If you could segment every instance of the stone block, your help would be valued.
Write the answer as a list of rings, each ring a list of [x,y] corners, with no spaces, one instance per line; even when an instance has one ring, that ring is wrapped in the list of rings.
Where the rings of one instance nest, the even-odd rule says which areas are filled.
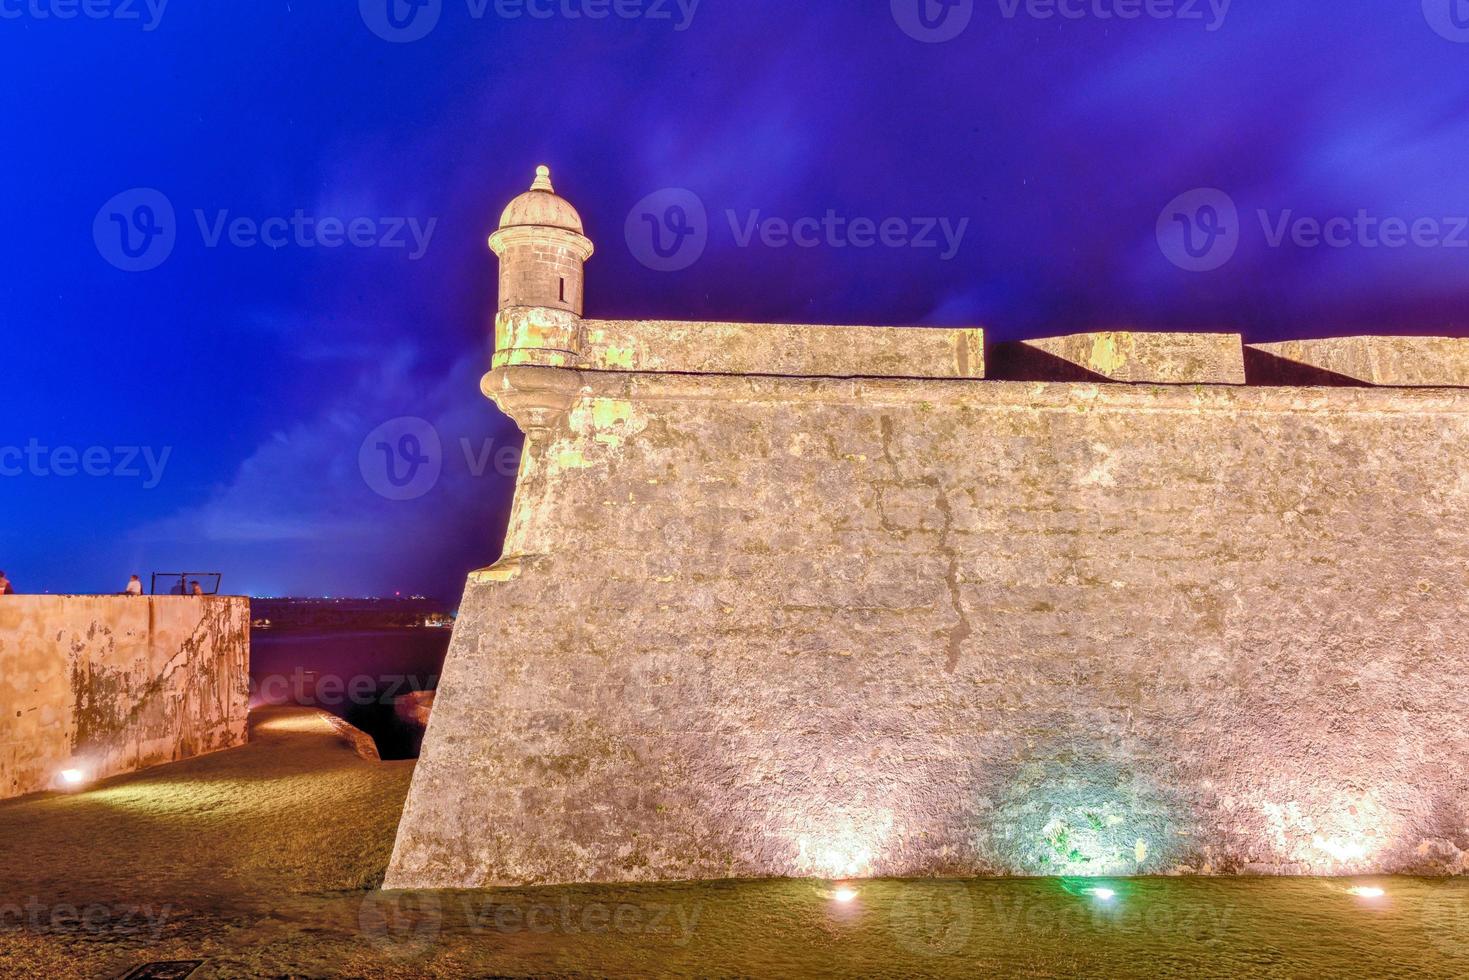
[[[1249,345],[1251,351],[1260,356],[1252,363],[1251,383],[1271,384],[1362,385],[1410,387],[1469,387],[1469,339],[1440,337],[1360,336]]]
[[[581,368],[598,371],[755,375],[825,378],[866,377],[952,379],[979,379],[985,376],[983,330],[976,328],[819,326],[809,325],[707,322],[586,320]]]
[[[990,377],[1007,380],[1044,381],[1104,381],[1167,384],[1242,384],[1246,382],[1241,335],[1226,333],[1199,333],[1107,331],[995,344],[990,353]]]

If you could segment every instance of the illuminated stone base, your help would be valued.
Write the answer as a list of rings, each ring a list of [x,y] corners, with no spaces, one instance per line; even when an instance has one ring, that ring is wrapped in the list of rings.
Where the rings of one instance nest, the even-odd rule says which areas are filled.
[[[470,581],[388,877],[389,888],[777,876],[1464,873],[1469,836],[1469,391],[772,378],[566,371],[577,396],[562,417],[539,419],[524,462],[505,564]]]

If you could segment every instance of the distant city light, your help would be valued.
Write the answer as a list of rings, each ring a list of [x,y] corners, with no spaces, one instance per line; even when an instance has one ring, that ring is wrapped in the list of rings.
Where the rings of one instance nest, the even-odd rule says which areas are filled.
[[[841,886],[834,891],[832,896],[834,900],[840,903],[849,903],[857,897],[857,891],[849,886]]]
[[[1348,889],[1349,893],[1355,896],[1367,899],[1375,899],[1384,897],[1385,893],[1384,889],[1374,886],[1355,886]]]

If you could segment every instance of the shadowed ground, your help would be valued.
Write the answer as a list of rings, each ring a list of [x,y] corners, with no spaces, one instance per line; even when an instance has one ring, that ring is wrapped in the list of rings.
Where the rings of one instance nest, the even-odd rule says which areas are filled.
[[[1463,880],[1173,879],[858,883],[851,902],[838,902],[830,885],[789,881],[431,893],[375,892],[386,865],[413,764],[362,761],[313,713],[292,708],[256,711],[250,746],[110,781],[82,795],[34,797],[0,804],[0,838],[8,847],[0,875],[0,976],[118,976],[149,960],[206,959],[196,976],[789,976],[828,973],[916,976],[1469,976],[1469,883]],[[1359,884],[1378,884],[1387,895],[1372,901],[1346,891]],[[1095,894],[1099,885],[1116,889],[1110,902]]]

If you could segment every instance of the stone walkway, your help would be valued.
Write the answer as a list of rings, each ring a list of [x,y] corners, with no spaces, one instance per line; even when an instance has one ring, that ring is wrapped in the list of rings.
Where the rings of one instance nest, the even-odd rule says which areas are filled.
[[[402,894],[378,892],[413,764],[362,760],[331,726],[309,710],[272,709],[256,713],[249,747],[112,780],[78,796],[39,796],[0,804],[0,840],[9,845],[0,876],[0,976],[116,977],[150,960],[205,960],[193,977],[726,976],[875,975],[933,977],[1016,976],[1469,976],[1469,882],[1462,880],[1179,879],[857,883],[849,896],[826,884],[790,881]],[[1381,899],[1353,895],[1348,885],[1383,887]]]

